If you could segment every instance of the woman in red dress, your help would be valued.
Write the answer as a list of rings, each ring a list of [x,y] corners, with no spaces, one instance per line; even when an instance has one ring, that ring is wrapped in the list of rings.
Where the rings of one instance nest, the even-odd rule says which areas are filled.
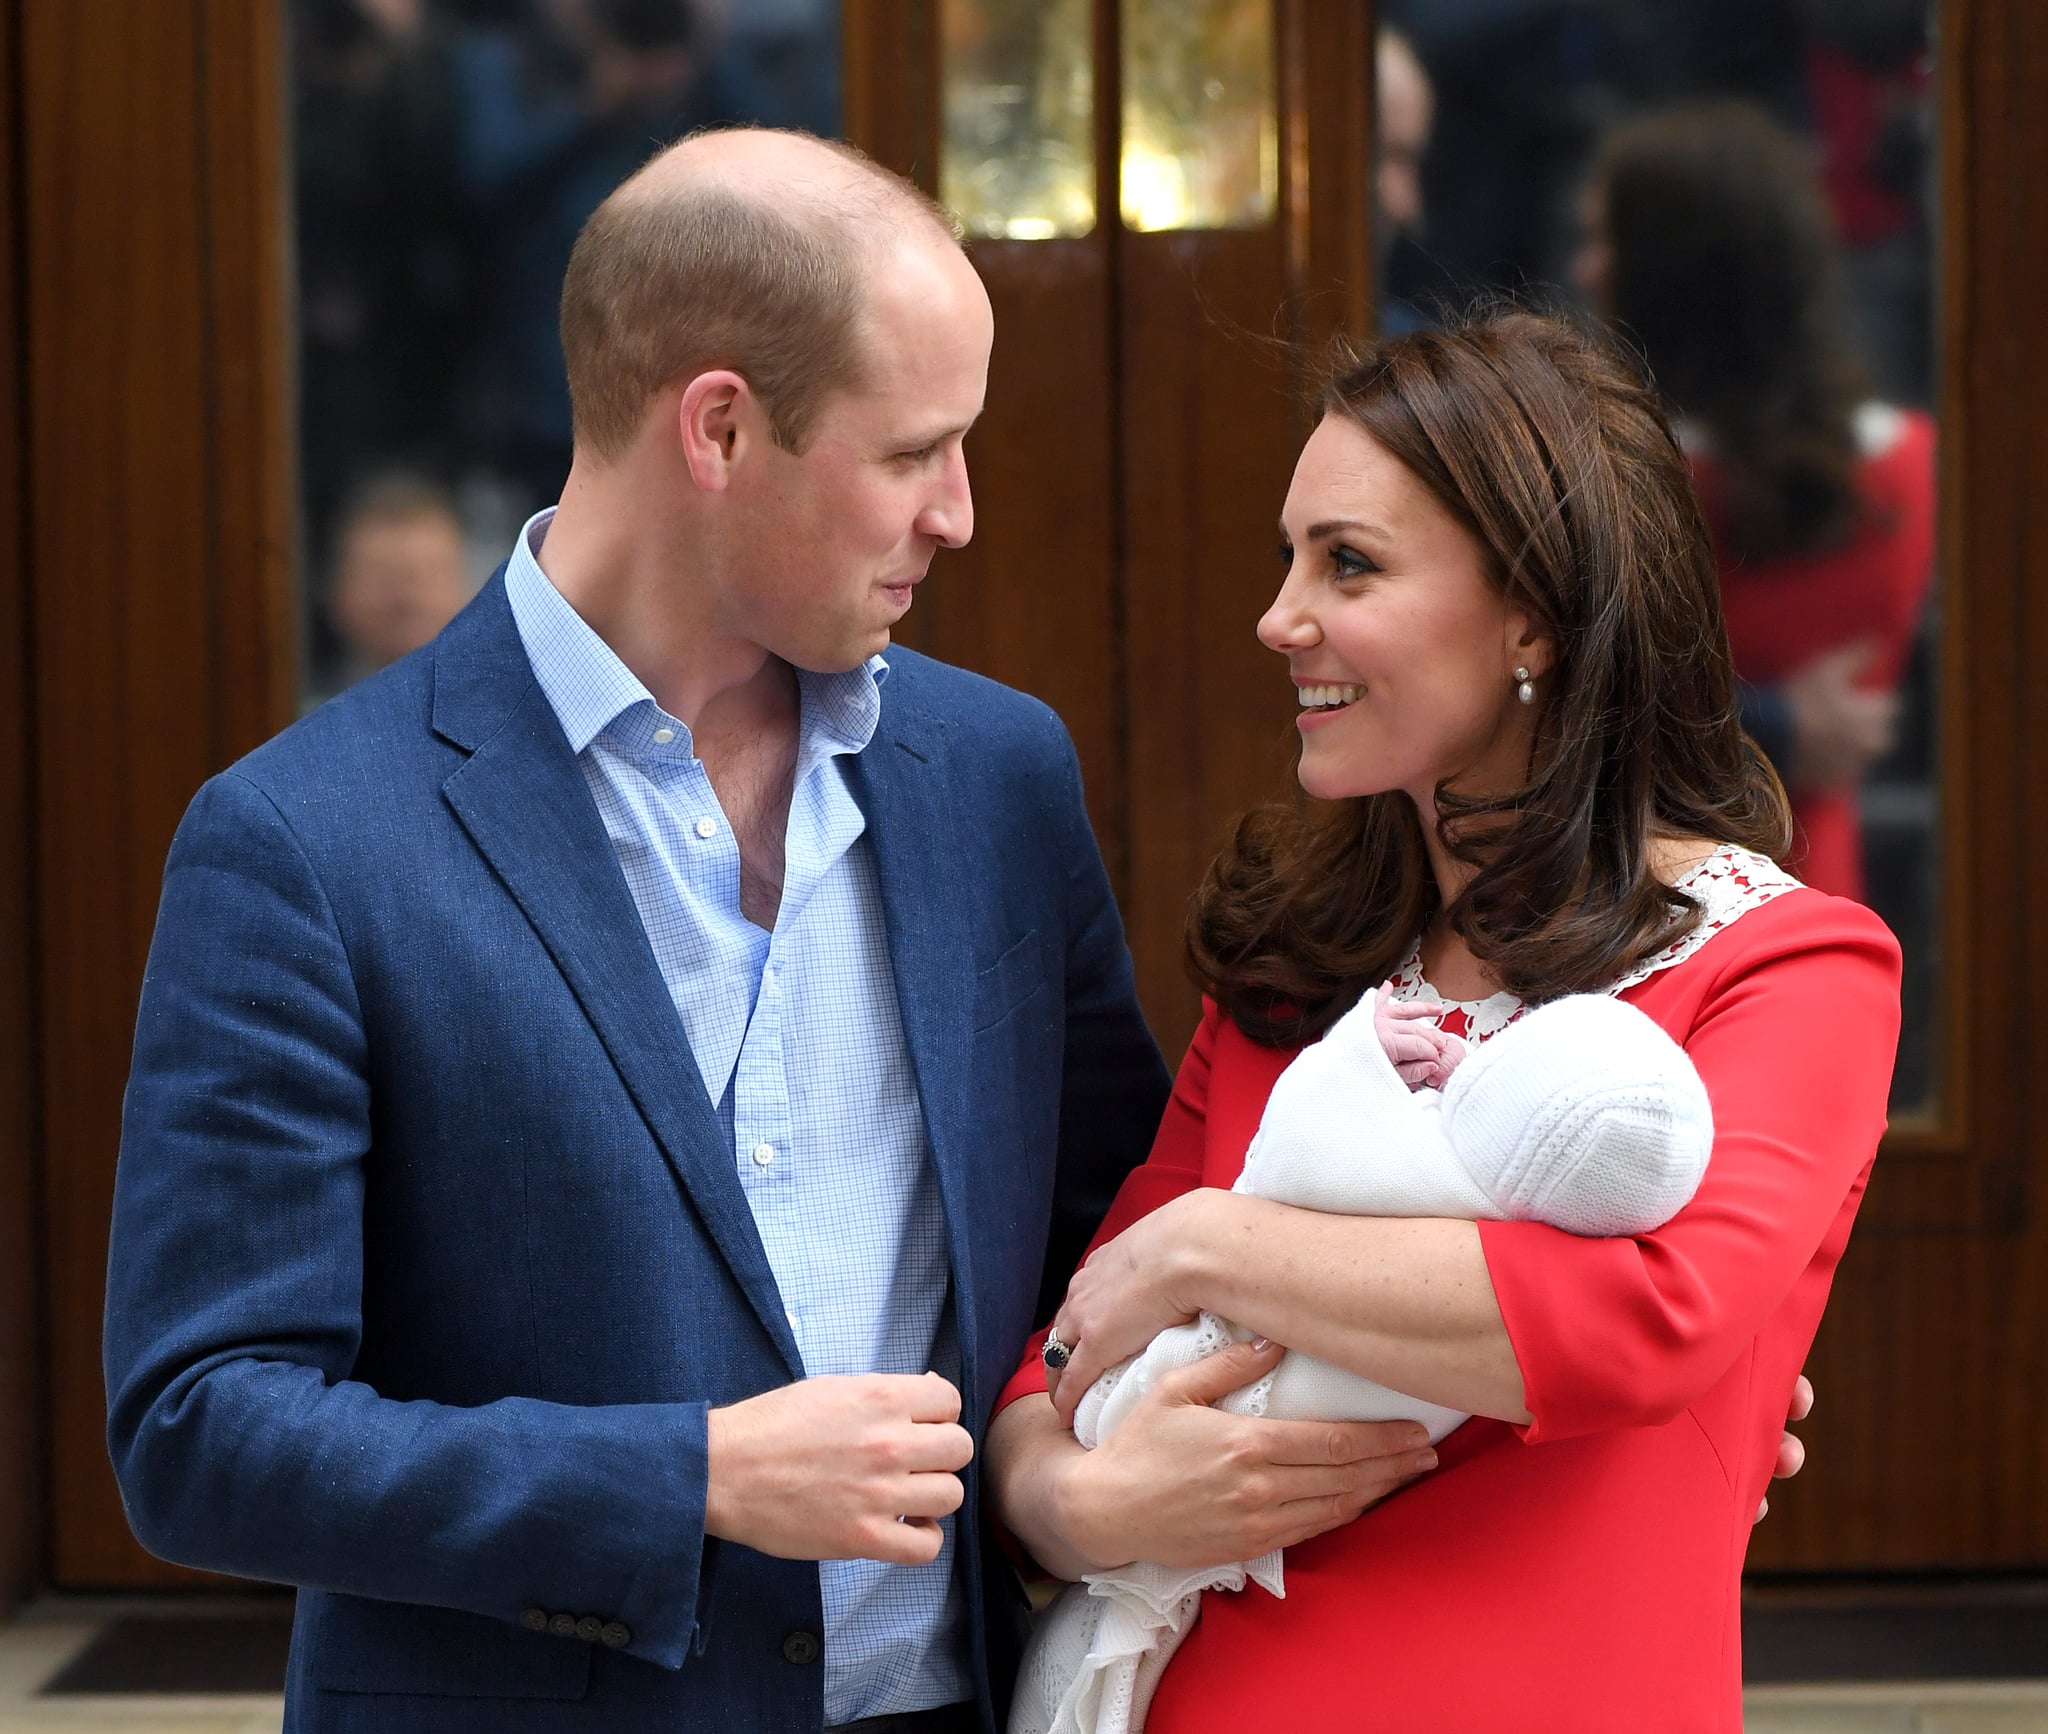
[[[1934,567],[1935,427],[1928,415],[1872,400],[1863,367],[1850,348],[1835,222],[1812,153],[1757,109],[1727,102],[1681,107],[1629,123],[1604,143],[1586,204],[1588,239],[1576,272],[1587,295],[1640,345],[1660,388],[1675,409],[1716,548],[1731,652],[1739,675],[1754,687],[1776,688],[1832,652],[1860,652],[1856,683],[1873,692],[1896,689],[1924,607]],[[1831,786],[1794,754],[1785,769],[1797,832],[1790,864],[1808,886],[1851,898],[1863,896],[1862,834],[1855,786]]]
[[[1207,878],[1190,925],[1191,956],[1211,995],[1150,1160],[1127,1181],[1051,1327],[1067,1363],[1054,1381],[1028,1356],[988,1437],[988,1483],[1008,1528],[1044,1567],[1067,1578],[1141,1558],[1198,1566],[1287,1545],[1287,1594],[1211,1595],[1151,1705],[1151,1734],[1244,1729],[1670,1734],[1740,1729],[1739,1570],[1790,1399],[1881,1134],[1899,1012],[1897,946],[1867,910],[1802,887],[1775,864],[1788,836],[1783,793],[1738,726],[1711,551],[1678,447],[1647,385],[1605,345],[1551,319],[1509,314],[1387,342],[1334,379],[1284,507],[1286,580],[1258,629],[1299,689],[1304,809],[1252,814]],[[1631,1239],[1579,1239],[1537,1223],[1335,1217],[1229,1193],[1267,1094],[1289,1057],[1389,975],[1400,993],[1442,999],[1467,1039],[1483,1041],[1526,1005],[1570,991],[1617,991],[1680,1041],[1709,1089],[1717,1138],[1701,1191],[1665,1228]],[[1431,1455],[1400,1429],[1227,1417],[1202,1405],[1264,1370],[1284,1344],[1473,1416]],[[1206,1307],[1266,1337],[1161,1382],[1099,1451],[1082,1451],[1065,1421],[1097,1373]]]

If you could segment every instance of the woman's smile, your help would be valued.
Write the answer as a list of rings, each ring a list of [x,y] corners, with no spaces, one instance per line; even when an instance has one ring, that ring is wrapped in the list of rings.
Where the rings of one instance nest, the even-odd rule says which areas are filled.
[[[1299,707],[1298,726],[1304,730],[1313,730],[1324,726],[1342,712],[1348,710],[1364,696],[1366,689],[1362,683],[1308,683],[1296,682],[1296,688]]]

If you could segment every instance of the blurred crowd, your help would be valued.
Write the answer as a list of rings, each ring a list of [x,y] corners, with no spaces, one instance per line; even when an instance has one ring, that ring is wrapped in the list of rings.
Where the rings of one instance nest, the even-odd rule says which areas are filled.
[[[307,700],[316,700],[431,637],[500,557],[523,517],[555,498],[569,463],[569,407],[556,330],[556,302],[571,245],[588,212],[658,146],[699,125],[751,119],[834,135],[839,129],[837,0],[291,0],[303,532],[313,593],[307,615]]]

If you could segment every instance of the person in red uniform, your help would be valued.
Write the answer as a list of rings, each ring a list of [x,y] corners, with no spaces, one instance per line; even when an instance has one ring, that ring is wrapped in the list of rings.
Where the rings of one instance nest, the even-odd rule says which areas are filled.
[[[1850,351],[1836,224],[1812,153],[1755,108],[1718,102],[1661,112],[1621,127],[1604,142],[1585,205],[1588,239],[1577,264],[1578,283],[1598,307],[1637,342],[1678,420],[1717,550],[1731,651],[1740,676],[1756,688],[1779,688],[1832,655],[1849,658],[1865,693],[1895,690],[1924,607],[1934,567],[1936,430],[1928,415],[1871,399],[1863,365]],[[1811,887],[1860,899],[1865,881],[1856,784],[1794,754],[1784,769],[1800,839],[1790,863]]]
[[[1190,922],[1190,960],[1211,991],[1149,1161],[1127,1180],[1051,1325],[1047,1362],[1027,1354],[987,1440],[987,1484],[1010,1533],[1046,1570],[1067,1579],[1139,1558],[1199,1566],[1287,1545],[1285,1601],[1257,1589],[1210,1598],[1150,1706],[1151,1734],[1256,1728],[1600,1734],[1735,1734],[1741,1725],[1738,1585],[1747,1533],[1882,1130],[1900,1007],[1897,944],[1867,909],[1803,887],[1776,864],[1790,836],[1782,789],[1739,725],[1712,552],[1679,448],[1649,384],[1606,342],[1560,321],[1516,312],[1391,340],[1335,375],[1284,506],[1286,581],[1258,627],[1302,697],[1300,781],[1312,802],[1248,816],[1206,879]],[[1368,986],[1392,976],[1397,990],[1447,1003],[1446,1027],[1482,1043],[1526,1006],[1571,991],[1615,990],[1679,1041],[1707,1087],[1717,1132],[1703,1185],[1669,1224],[1634,1238],[1584,1239],[1535,1223],[1332,1216],[1229,1193],[1273,1082]],[[1203,1407],[1271,1365],[1284,1346],[1475,1416],[1441,1443],[1436,1466],[1384,1499],[1387,1466],[1334,1426],[1273,1451],[1259,1423]],[[1096,1452],[1081,1450],[1066,1421],[1097,1373],[1204,1308],[1262,1336],[1161,1382]]]

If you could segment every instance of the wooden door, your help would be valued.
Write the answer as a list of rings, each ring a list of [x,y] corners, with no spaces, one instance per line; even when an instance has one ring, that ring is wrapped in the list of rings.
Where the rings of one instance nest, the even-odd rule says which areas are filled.
[[[18,441],[0,475],[0,1113],[0,1207],[41,1198],[40,1259],[0,1258],[10,1283],[37,1264],[42,1376],[12,1289],[0,1344],[0,1404],[38,1420],[39,1453],[0,1433],[0,1540],[34,1534],[42,1580],[82,1588],[177,1580],[130,1541],[104,1457],[97,1323],[120,1095],[160,866],[177,815],[198,782],[290,716],[289,453],[280,9],[263,0],[5,0],[0,13],[0,184],[16,243],[0,261],[0,411]],[[1292,366],[1265,340],[1363,328],[1369,312],[1370,27],[1366,9],[1277,0],[1280,207],[1265,228],[1134,235],[1115,221],[1117,5],[1095,0],[1100,224],[1075,240],[979,244],[1000,330],[987,417],[971,442],[980,532],[919,597],[916,642],[1048,697],[1075,732],[1157,1032],[1176,1051],[1194,1020],[1178,957],[1183,902],[1229,816],[1287,783],[1290,698],[1249,639],[1272,582],[1272,524],[1302,424]],[[1933,1113],[1894,1130],[1817,1351],[1813,1465],[1756,1538],[1757,1565],[1812,1570],[2041,1568],[2048,1563],[2048,1480],[2041,1472],[2048,1343],[2048,1068],[2035,1067],[2027,984],[2048,966],[2048,925],[2033,917],[2028,867],[2048,845],[2048,691],[2030,672],[2048,662],[2048,348],[2033,301],[2048,272],[2048,211],[2035,194],[2048,149],[2048,14],[2028,0],[1943,0],[1945,681],[1945,1073]],[[882,159],[936,185],[938,0],[846,0],[848,130]],[[47,1463],[47,1504],[32,1488],[31,1454]]]

